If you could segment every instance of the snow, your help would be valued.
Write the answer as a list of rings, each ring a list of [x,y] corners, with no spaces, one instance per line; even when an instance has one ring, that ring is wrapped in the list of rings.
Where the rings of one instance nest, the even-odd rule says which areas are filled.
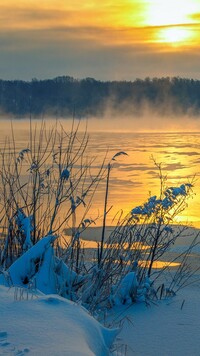
[[[52,244],[57,237],[49,235],[40,240],[37,244],[32,247],[24,254],[13,263],[7,271],[6,275],[0,275],[0,284],[19,286],[23,287],[28,284],[34,280],[35,287],[45,294],[56,293],[55,283],[56,284],[55,276],[53,272],[54,254]]]
[[[55,293],[62,293],[66,297],[73,294],[73,281],[76,285],[83,276],[79,276],[74,272],[69,270],[68,266],[54,255],[53,244],[57,237],[50,235],[40,240],[37,244],[32,247],[13,263],[8,270],[0,275],[0,295],[1,309],[0,332],[0,355],[24,355],[27,353],[34,355],[60,355],[105,356],[109,354],[109,350],[118,332],[118,329],[110,330],[105,328],[99,323],[84,309],[81,306],[59,296]]]
[[[112,300],[111,299],[112,304],[117,305],[127,304],[131,304],[133,301],[133,300],[137,295],[138,282],[137,279],[135,272],[129,272],[121,281],[119,286],[116,290],[116,287],[113,286],[113,295],[111,296]]]
[[[58,294],[73,299],[73,294],[76,286],[78,289],[78,284],[82,281],[84,277],[69,269],[69,267],[60,259],[55,256],[52,244],[57,238],[57,236],[49,235],[40,240],[25,253],[14,262],[7,271],[0,275],[0,284],[10,287],[10,286],[14,286],[31,289],[36,289],[45,294]]]
[[[170,210],[173,206],[177,204],[178,200],[176,198],[185,197],[188,195],[190,190],[192,189],[192,185],[188,183],[187,184],[183,184],[179,187],[171,187],[167,189],[163,192],[164,198],[162,199],[157,199],[157,196],[153,196],[148,199],[146,203],[145,202],[142,206],[138,206],[131,210],[131,213],[134,219],[138,215],[149,216],[149,217],[163,208],[165,210]]]
[[[0,355],[31,355],[36,356],[45,355],[60,356],[64,355],[71,356],[103,356],[110,355],[108,349],[117,333],[116,330],[109,330],[103,327],[80,306],[56,295],[36,295],[29,293],[27,299],[27,294],[13,288],[9,289],[0,285],[1,314],[0,325]],[[126,356],[152,356],[156,355],[165,356],[199,356],[200,344],[200,304],[199,300],[200,290],[200,284],[182,289],[177,296],[171,299],[158,301],[154,304],[137,303],[133,305],[116,307],[110,311],[107,322],[115,328],[122,324],[121,331],[117,338],[116,345],[126,345]]]
[[[34,356],[46,355],[88,356],[92,355],[99,356],[113,355],[128,356],[136,355],[141,356],[167,355],[178,356],[200,356],[200,304],[199,300],[200,290],[200,279],[195,279],[195,284],[180,290],[176,296],[163,300],[156,300],[145,304],[144,300],[145,291],[150,288],[151,282],[147,279],[141,289],[136,291],[138,284],[135,272],[128,273],[122,280],[117,289],[114,285],[111,300],[113,308],[104,315],[99,315],[111,329],[107,329],[98,322],[81,306],[57,295],[63,286],[62,296],[73,296],[74,285],[78,278],[83,278],[70,270],[66,264],[54,256],[53,244],[57,237],[50,235],[45,237],[32,247],[13,263],[6,273],[0,275],[0,355],[24,355],[29,354]],[[177,249],[181,251],[187,246],[187,235],[178,244],[172,247],[173,254]],[[194,265],[199,262],[199,245],[192,255]],[[114,349],[118,347],[122,352],[111,353],[110,348],[114,342]],[[89,279],[87,284],[92,288]],[[134,299],[137,303],[131,304]],[[122,351],[122,345],[126,346]]]
[[[28,354],[35,356],[45,355],[60,356],[66,355],[71,356],[103,356],[109,355],[109,349],[118,331],[106,329],[91,316],[90,316],[86,310],[77,304],[56,295],[36,295],[21,289],[17,291],[14,287],[9,289],[4,286],[0,286],[1,315],[0,324],[0,356],[8,355],[11,356]]]
[[[32,216],[28,216],[28,218],[24,213],[22,209],[18,209],[16,216],[16,222],[18,226],[18,229],[22,232],[20,233],[24,233],[25,237],[25,240],[23,246],[24,251],[28,250],[31,246],[32,247],[31,235],[32,223]]]
[[[61,175],[61,179],[66,180],[68,180],[70,175],[70,173],[68,169],[66,168],[62,171]]]
[[[157,302],[148,306],[144,302],[127,307],[115,309],[110,319],[114,321],[114,325],[118,325],[119,320],[123,320],[123,327],[119,337],[119,343],[127,345],[127,352],[126,356],[153,356],[157,355],[162,356],[200,356],[200,302],[199,298],[200,292],[200,284],[195,286],[191,286],[181,290],[175,298]]]

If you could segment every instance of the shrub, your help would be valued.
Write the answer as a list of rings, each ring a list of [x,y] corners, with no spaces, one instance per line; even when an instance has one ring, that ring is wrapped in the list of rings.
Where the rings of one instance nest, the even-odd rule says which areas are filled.
[[[103,177],[103,161],[96,175],[91,173],[91,166],[95,158],[88,158],[85,154],[88,141],[87,131],[82,134],[78,134],[78,127],[73,124],[70,132],[66,132],[61,125],[57,125],[51,129],[47,129],[46,125],[43,121],[40,128],[32,127],[32,123],[30,123],[30,139],[27,147],[18,152],[13,131],[11,140],[7,140],[3,148],[0,153],[0,222],[3,227],[2,234],[5,238],[1,247],[1,265],[8,267],[15,259],[21,255],[44,236],[51,234],[61,234],[64,228],[72,224],[72,246],[77,244],[75,233],[75,225],[83,223],[89,225],[91,221],[86,218],[93,195],[100,181]],[[76,222],[76,210],[84,207],[83,216],[80,222]]]
[[[163,176],[161,166],[155,162],[158,169],[160,181],[160,196],[150,196],[145,203],[132,209],[127,216],[120,215],[113,230],[108,238],[105,237],[106,218],[109,211],[107,204],[108,200],[110,175],[113,167],[112,163],[121,155],[127,155],[122,151],[115,154],[106,166],[104,159],[95,176],[90,168],[95,158],[88,159],[85,154],[89,137],[86,132],[80,135],[73,123],[70,133],[66,132],[61,126],[47,130],[44,121],[39,130],[31,124],[29,145],[18,153],[13,133],[11,142],[7,141],[1,153],[1,161],[0,178],[1,182],[0,195],[0,219],[5,237],[1,246],[1,266],[6,276],[6,269],[11,282],[17,280],[18,285],[40,285],[44,292],[56,292],[65,297],[81,303],[94,313],[100,308],[140,301],[146,301],[158,295],[172,295],[173,288],[177,281],[181,281],[182,285],[192,276],[187,273],[184,277],[185,268],[179,268],[168,291],[162,283],[158,288],[154,285],[157,278],[152,272],[154,263],[160,259],[186,230],[185,226],[174,229],[173,224],[175,218],[187,207],[187,201],[192,193],[192,183],[186,183],[176,187],[168,187],[166,177]],[[99,183],[102,179],[106,180],[103,222],[101,240],[94,252],[94,258],[89,260],[86,254],[80,238],[82,231],[93,223],[87,216],[95,192]],[[64,228],[71,226],[71,239],[64,247],[56,243]],[[51,285],[47,289],[42,279],[45,274]],[[77,220],[77,210],[83,207],[83,214],[81,219]],[[187,260],[183,254],[183,267]],[[24,265],[24,273],[20,270]],[[164,267],[162,272],[168,268]]]

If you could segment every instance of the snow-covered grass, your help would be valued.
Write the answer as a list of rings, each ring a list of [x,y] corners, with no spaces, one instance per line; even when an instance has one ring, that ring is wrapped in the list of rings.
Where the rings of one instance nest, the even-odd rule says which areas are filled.
[[[200,356],[200,304],[199,300],[200,292],[200,283],[186,288],[180,291],[178,295],[171,299],[159,301],[148,306],[143,303],[137,304],[127,307],[116,308],[112,310],[109,316],[109,321],[111,325],[118,325],[120,320],[123,320],[123,326],[119,335],[120,340],[119,343],[127,345],[127,352],[126,356],[192,356]]]

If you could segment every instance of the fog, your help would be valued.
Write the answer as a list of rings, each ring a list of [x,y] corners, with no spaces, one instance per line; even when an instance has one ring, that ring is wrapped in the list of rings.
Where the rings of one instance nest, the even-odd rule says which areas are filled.
[[[131,102],[130,100],[117,103],[115,98],[110,97],[105,104],[103,111],[103,115],[99,115],[99,117],[88,119],[88,130],[103,131],[141,132],[195,132],[200,130],[200,115],[195,115],[195,108],[189,107],[183,115],[183,108],[176,103],[175,99],[164,98],[162,103],[154,105],[145,100],[141,101],[138,105],[137,102]]]
[[[114,117],[110,118],[111,117],[97,118],[81,119],[79,124],[79,120],[75,120],[75,122],[79,127],[79,131],[98,132],[106,132],[110,133],[115,132],[134,132],[138,133],[163,132],[200,132],[200,118],[197,118],[185,116],[180,117],[177,119],[171,116],[169,117],[156,117],[155,115],[151,115],[136,117],[128,117],[119,115]],[[20,131],[26,128],[27,130],[29,119],[17,120],[12,120],[8,117],[7,120],[0,120],[1,136],[9,136],[11,133],[11,120],[13,124],[14,131]],[[57,120],[63,124],[66,130],[70,130],[72,123],[72,119],[65,119],[61,118]],[[48,125],[52,126],[56,123],[56,119],[51,118],[46,120]],[[38,127],[42,121],[38,119],[33,121],[33,126],[35,123]]]
[[[129,117],[120,115],[116,115],[112,118],[108,117],[100,118],[93,118],[86,120],[82,119],[83,123],[82,124],[87,122],[88,131],[96,131],[119,132],[181,132],[196,132],[200,131],[200,118],[186,116],[182,116],[177,118],[173,116],[165,117],[160,117],[150,113],[149,114],[137,117]]]

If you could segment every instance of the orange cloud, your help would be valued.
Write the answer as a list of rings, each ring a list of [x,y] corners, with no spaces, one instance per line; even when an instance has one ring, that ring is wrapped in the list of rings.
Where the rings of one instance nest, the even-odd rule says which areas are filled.
[[[87,39],[91,41],[99,42],[105,45],[128,45],[139,44],[167,43],[170,49],[170,42],[179,42],[183,46],[196,44],[195,38],[199,35],[199,27],[194,29],[193,24],[189,24],[190,28],[185,28],[185,24],[181,24],[178,17],[178,26],[182,26],[183,30],[171,28],[170,30],[166,30],[164,25],[153,25],[153,21],[157,19],[151,15],[155,6],[161,11],[163,7],[158,7],[158,0],[149,1],[145,0],[141,1],[137,0],[110,1],[106,0],[99,2],[99,0],[87,1],[75,0],[70,3],[64,2],[60,0],[45,0],[41,2],[34,0],[25,1],[21,0],[17,3],[12,0],[0,0],[1,9],[0,18],[0,26],[1,32],[34,31],[43,30],[48,30],[55,31],[55,37],[61,28],[60,36],[63,36],[63,41],[66,37]],[[194,14],[190,14],[195,22],[198,13]],[[163,20],[159,18],[160,23],[169,17],[166,13]],[[171,4],[170,1],[165,1],[166,8]],[[182,11],[183,15],[186,12]]]
[[[44,1],[41,3],[31,0],[27,4],[27,1],[19,1],[19,2],[0,0],[1,11],[0,18],[0,27],[8,29],[46,28],[47,27],[51,28],[57,25],[61,25],[79,27],[79,26],[96,27],[101,27],[108,26],[114,28],[121,26],[131,25],[138,26],[144,22],[144,3],[138,0],[134,1],[127,0],[121,1],[109,1],[103,0],[100,4],[98,0],[92,1],[74,1],[69,4],[59,0]]]
[[[45,71],[47,70],[47,60],[51,76],[50,62],[56,76],[58,61],[59,74],[66,72],[75,76],[82,76],[81,74],[95,77],[95,70],[105,77],[109,75],[126,77],[130,65],[132,73],[137,77],[149,75],[158,75],[159,70],[164,75],[182,75],[185,67],[188,73],[199,73],[199,57],[198,44],[200,36],[199,14],[198,7],[192,8],[188,4],[193,3],[198,4],[199,0],[150,0],[75,0],[71,1],[59,0],[5,0],[0,0],[0,40],[1,52],[0,67],[4,76],[9,59],[14,72],[19,68],[21,74],[31,64],[31,68],[40,68],[39,64],[35,63],[37,58],[45,63]],[[173,22],[165,23],[168,15],[161,19],[163,12],[161,5],[165,3],[165,8],[171,9],[180,2],[186,8],[181,12],[183,17],[176,22],[173,16]],[[159,18],[151,17],[152,10],[160,9],[160,23],[156,22]],[[187,57],[191,53],[194,62],[187,63]],[[166,54],[179,55],[174,59],[169,59]],[[177,58],[181,59],[182,68],[179,64]],[[8,53],[12,52],[12,58]],[[184,57],[180,56],[184,51]],[[44,70],[42,65],[40,71]]]

